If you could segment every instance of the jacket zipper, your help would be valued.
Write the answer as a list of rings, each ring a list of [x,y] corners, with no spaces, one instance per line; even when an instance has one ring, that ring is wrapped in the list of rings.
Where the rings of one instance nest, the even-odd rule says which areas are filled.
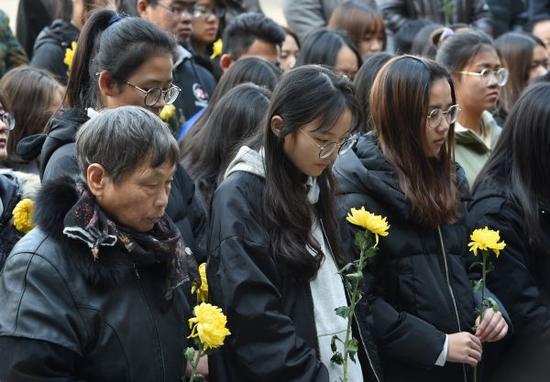
[[[447,256],[442,235],[440,227],[438,225],[438,234],[442,253],[443,257],[446,277],[447,284],[451,297],[454,309],[457,324],[459,332],[462,332],[459,316],[458,309],[453,289],[450,280],[449,270],[447,260]],[[464,364],[462,364],[464,382],[467,382],[467,377],[466,370]]]
[[[154,327],[158,344],[160,355],[162,366],[162,375],[163,373],[162,380],[165,381],[166,379],[166,363],[163,352],[162,345],[160,339],[160,335],[157,324],[155,320],[150,306],[144,293],[140,275],[138,269],[134,263],[134,268],[137,280],[136,281],[140,290],[144,303],[149,313],[153,327]]]
[[[361,327],[357,318],[355,311],[353,314],[354,320],[357,326],[358,331],[361,342],[371,369],[377,381],[377,382],[381,382],[381,380],[377,373],[370,356],[369,351],[366,345],[362,334]],[[322,219],[319,219],[321,228],[323,235],[323,237],[334,259],[334,255],[331,246],[330,242],[326,233]],[[352,299],[349,293],[344,284],[344,289],[348,299]]]

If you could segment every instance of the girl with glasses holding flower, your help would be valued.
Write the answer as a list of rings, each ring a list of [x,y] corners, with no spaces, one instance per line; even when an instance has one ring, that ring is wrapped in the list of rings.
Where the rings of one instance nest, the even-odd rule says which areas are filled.
[[[346,333],[347,320],[336,315],[334,308],[348,305],[342,280],[336,271],[348,262],[340,247],[340,239],[333,196],[334,190],[331,165],[337,156],[351,147],[350,133],[357,124],[360,112],[353,95],[353,87],[347,78],[320,66],[306,65],[292,70],[283,75],[273,92],[266,118],[259,133],[240,149],[228,167],[223,181],[214,194],[210,214],[208,278],[209,294],[213,303],[221,307],[227,315],[231,335],[220,352],[209,356],[209,375],[216,381],[335,381],[344,374],[342,367],[332,362],[331,340],[333,335]],[[350,363],[350,381],[380,381],[376,352],[372,347],[363,314],[357,314],[354,336],[359,342],[358,362]]]
[[[342,211],[341,222],[350,209],[364,206],[374,214],[385,216],[390,224],[389,237],[380,239],[378,254],[367,264],[366,289],[370,306],[369,321],[379,348],[385,382],[471,381],[471,370],[481,359],[481,341],[497,341],[506,334],[507,326],[501,315],[492,311],[486,312],[481,325],[474,315],[474,298],[464,261],[467,251],[467,234],[464,223],[465,211],[460,199],[469,191],[463,171],[455,164],[453,156],[454,138],[453,132],[459,113],[453,83],[448,72],[434,61],[411,56],[392,58],[378,73],[370,93],[370,113],[375,131],[361,134],[352,149],[337,159],[334,168]],[[475,323],[480,324],[476,333],[471,330]]]
[[[455,85],[457,102],[460,106],[461,110],[455,129],[456,148],[455,149],[456,161],[463,167],[470,185],[472,184],[486,161],[499,136],[501,129],[491,115],[491,111],[495,109],[501,92],[501,88],[506,85],[508,78],[508,70],[503,65],[500,54],[497,50],[492,39],[483,32],[473,31],[458,32],[445,38],[438,50],[436,60],[450,71]]]

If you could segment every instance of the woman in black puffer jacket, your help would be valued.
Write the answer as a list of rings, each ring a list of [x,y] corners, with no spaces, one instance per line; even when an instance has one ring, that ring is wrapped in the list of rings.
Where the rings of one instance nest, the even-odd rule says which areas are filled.
[[[522,381],[539,382],[548,381],[550,374],[550,303],[550,197],[547,178],[550,173],[550,162],[548,158],[550,113],[550,84],[541,84],[527,90],[512,110],[495,150],[476,181],[468,220],[472,229],[485,226],[499,230],[506,246],[496,262],[494,271],[489,274],[488,285],[506,307],[514,326],[514,335],[501,346],[501,358],[488,366],[499,366],[494,371],[491,381]]]
[[[471,330],[475,322],[475,302],[466,268],[467,236],[462,199],[469,189],[463,171],[452,161],[453,128],[457,113],[452,82],[446,70],[434,62],[410,56],[403,56],[390,60],[376,78],[371,94],[371,109],[375,132],[361,136],[354,148],[336,160],[334,170],[338,183],[343,216],[351,208],[365,206],[367,210],[387,217],[390,224],[389,236],[381,240],[379,252],[368,267],[367,285],[374,336],[378,343],[386,381],[471,381],[471,368],[481,359],[481,341],[496,341],[506,334],[507,326],[501,314],[491,310],[486,312],[484,323],[474,335]]]

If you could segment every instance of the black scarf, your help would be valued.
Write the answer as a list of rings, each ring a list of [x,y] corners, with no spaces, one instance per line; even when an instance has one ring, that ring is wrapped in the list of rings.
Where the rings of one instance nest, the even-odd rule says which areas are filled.
[[[97,203],[83,182],[76,182],[76,189],[80,198],[65,216],[63,233],[70,238],[82,241],[87,244],[95,261],[101,261],[101,247],[110,247],[119,246],[128,252],[130,261],[135,266],[145,267],[156,265],[164,265],[167,270],[166,275],[163,296],[166,301],[172,301],[174,290],[179,286],[192,280],[198,280],[197,266],[191,251],[186,248],[180,233],[166,213],[159,222],[155,224],[152,230],[146,233],[137,232],[129,228],[121,226],[109,218]]]

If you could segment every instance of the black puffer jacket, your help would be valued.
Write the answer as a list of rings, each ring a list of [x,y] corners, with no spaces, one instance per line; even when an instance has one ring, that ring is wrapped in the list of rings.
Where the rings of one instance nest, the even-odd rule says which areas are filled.
[[[540,205],[540,243],[536,245],[529,244],[527,227],[524,221],[521,202],[508,193],[510,186],[510,179],[502,173],[493,177],[484,179],[474,191],[473,200],[469,206],[469,225],[471,229],[487,226],[500,231],[500,235],[506,246],[494,263],[495,269],[488,276],[488,286],[504,305],[510,315],[515,331],[514,336],[500,347],[504,358],[495,362],[495,369],[503,369],[499,381],[548,381],[550,373],[550,296],[550,208]]]
[[[38,226],[23,238],[12,251],[0,276],[0,359],[0,381],[54,380],[59,381],[179,381],[185,369],[184,351],[187,344],[188,328],[187,319],[191,317],[191,310],[183,290],[191,286],[186,282],[174,291],[174,298],[169,304],[162,302],[165,282],[165,268],[156,265],[144,266],[134,265],[122,246],[102,247],[99,259],[94,260],[86,244],[63,235],[64,217],[78,199],[73,180],[62,178],[45,185],[38,197],[36,215]]]
[[[383,156],[373,134],[360,136],[354,148],[338,158],[333,167],[339,191],[338,200],[342,209],[342,220],[349,209],[364,206],[373,213],[386,216],[390,225],[389,236],[381,239],[379,252],[371,263],[367,280],[373,333],[378,344],[386,381],[464,381],[462,365],[449,363],[442,367],[435,366],[436,361],[443,349],[446,334],[470,330],[474,323],[474,298],[466,270],[465,261],[467,238],[466,228],[462,221],[456,224],[442,226],[438,229],[423,229],[413,222],[411,216],[411,206],[399,186],[396,172]],[[468,190],[465,178],[462,172],[460,178],[461,190]]]
[[[388,28],[395,33],[407,22],[414,19],[422,18],[426,18],[441,24],[445,24],[445,18],[442,5],[443,1],[439,0],[380,0],[378,4],[384,15]],[[485,0],[452,0],[453,8],[451,23],[464,23],[469,24],[490,34],[492,33],[492,24],[491,15]]]
[[[67,76],[68,68],[64,61],[66,49],[70,47],[72,42],[78,40],[79,30],[71,24],[65,21],[59,19],[54,21],[51,26],[44,28],[38,36],[35,43],[32,59],[30,65],[47,70],[54,74],[58,80],[65,84],[67,83]]]
[[[278,381],[293,382],[329,382],[328,370],[320,361],[312,295],[309,281],[294,282],[288,271],[274,260],[269,244],[269,232],[265,226],[261,201],[265,183],[262,177],[243,171],[239,171],[230,175],[220,186],[214,196],[211,211],[208,272],[209,296],[213,303],[223,308],[228,316],[228,325],[232,333],[221,350],[209,357],[210,380],[217,382]],[[376,348],[367,329],[363,306],[357,314],[360,321],[361,333],[359,350],[363,374],[366,381],[381,381],[381,377]]]
[[[76,157],[76,147],[75,140],[76,134],[81,125],[89,119],[86,111],[79,109],[70,109],[59,116],[55,117],[51,123],[49,134],[36,135],[23,139],[18,145],[18,150],[24,158],[31,158],[35,155],[40,155],[40,175],[43,182],[63,176],[78,176],[80,172]],[[192,180],[181,165],[177,165],[168,205],[166,211],[181,232],[186,243],[190,247],[199,263],[206,261],[204,245],[206,229],[206,217],[200,201],[195,197],[195,187]]]

